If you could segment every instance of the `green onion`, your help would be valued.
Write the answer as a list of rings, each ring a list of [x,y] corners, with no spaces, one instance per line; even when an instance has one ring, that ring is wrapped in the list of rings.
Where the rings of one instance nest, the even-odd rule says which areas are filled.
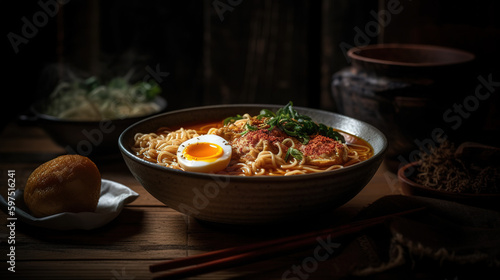
[[[345,139],[340,133],[325,125],[316,123],[308,116],[299,114],[293,107],[293,103],[291,101],[283,107],[279,109],[274,113],[267,109],[262,109],[256,119],[265,119],[264,123],[268,125],[268,129],[271,130],[276,127],[290,136],[296,137],[303,144],[308,144],[311,135],[319,134],[341,142],[345,144]],[[228,123],[242,118],[239,114],[235,117],[229,117],[224,120],[224,125]],[[254,126],[250,126],[247,122],[246,129],[242,134],[243,135],[249,131],[258,129]]]
[[[233,123],[237,120],[243,119],[243,117],[242,116],[238,114],[237,116],[229,117],[223,120],[223,125],[226,125],[230,123]]]
[[[295,158],[300,161],[303,157],[303,154],[298,150],[294,148],[288,148],[287,152],[285,156],[285,161],[288,161],[289,157],[291,156]]]

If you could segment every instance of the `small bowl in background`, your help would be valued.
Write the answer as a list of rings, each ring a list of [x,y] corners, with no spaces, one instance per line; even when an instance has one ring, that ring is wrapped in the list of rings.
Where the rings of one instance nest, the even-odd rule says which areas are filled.
[[[429,188],[418,183],[413,179],[417,173],[417,169],[420,164],[418,161],[407,164],[399,169],[397,173],[401,186],[401,190],[404,195],[413,196],[421,196],[445,200],[452,201],[464,204],[493,210],[500,210],[500,194],[483,194],[461,193],[457,193]]]
[[[154,101],[160,109],[155,113],[134,117],[118,119],[95,121],[85,121],[67,120],[48,115],[43,113],[44,102],[38,102],[32,105],[30,114],[21,115],[19,119],[23,125],[38,125],[51,137],[53,141],[65,149],[69,154],[79,154],[85,156],[100,157],[114,155],[119,155],[118,143],[118,139],[122,131],[134,123],[157,114],[164,112],[167,106],[167,101],[161,97],[156,97]]]

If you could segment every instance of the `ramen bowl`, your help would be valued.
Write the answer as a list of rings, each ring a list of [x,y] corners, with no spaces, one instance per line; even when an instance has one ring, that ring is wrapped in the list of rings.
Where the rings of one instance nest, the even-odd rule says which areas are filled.
[[[346,203],[362,190],[371,179],[381,164],[387,145],[386,137],[376,128],[364,122],[335,113],[299,107],[293,107],[300,113],[310,116],[313,120],[362,138],[372,146],[374,153],[368,160],[340,169],[318,173],[286,176],[248,176],[220,175],[190,172],[168,168],[139,158],[131,151],[136,133],[150,133],[163,126],[176,127],[221,120],[228,117],[246,113],[257,116],[262,108],[274,111],[282,107],[276,105],[242,104],[197,107],[164,113],[139,121],[123,131],[118,140],[119,148],[126,164],[133,175],[151,195],[166,205],[180,212],[206,222],[234,225],[254,225],[284,222],[309,217],[334,209]]]

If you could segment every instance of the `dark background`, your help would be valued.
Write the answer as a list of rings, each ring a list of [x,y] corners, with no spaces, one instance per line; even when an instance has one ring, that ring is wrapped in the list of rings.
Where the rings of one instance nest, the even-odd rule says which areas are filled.
[[[335,102],[332,97],[330,85],[332,74],[349,65],[340,44],[353,46],[361,44],[390,43],[423,43],[453,47],[473,52],[477,58],[475,66],[478,74],[493,74],[493,80],[500,80],[499,68],[500,56],[500,3],[494,0],[458,1],[445,0],[433,1],[399,0],[402,12],[392,16],[388,25],[364,42],[356,42],[356,27],[363,31],[369,22],[374,21],[373,13],[387,8],[389,0],[288,1],[284,0],[230,1],[223,0],[193,1],[142,1],[136,0],[82,1],[74,0],[60,6],[26,43],[19,44],[17,54],[7,34],[22,35],[25,17],[31,24],[43,9],[39,3],[55,3],[55,0],[39,1],[11,1],[3,3],[5,64],[2,97],[2,111],[8,113],[2,124],[16,119],[18,114],[25,112],[34,101],[48,93],[60,74],[70,69],[82,75],[114,76],[123,75],[131,69],[135,70],[135,79],[140,79],[150,74],[149,69],[160,73],[163,96],[168,100],[168,110],[211,104],[250,103],[264,103],[285,104],[291,100],[297,105],[336,111]]]

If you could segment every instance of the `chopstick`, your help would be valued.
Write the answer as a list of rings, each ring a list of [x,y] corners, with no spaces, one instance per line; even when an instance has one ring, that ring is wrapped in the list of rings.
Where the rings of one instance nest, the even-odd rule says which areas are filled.
[[[380,224],[393,217],[405,215],[421,211],[426,207],[418,208],[350,223],[331,228],[267,241],[224,249],[192,256],[157,263],[150,266],[150,272],[155,272],[172,270],[152,278],[157,280],[162,279],[178,279],[197,275],[246,264],[282,255],[317,244],[319,239],[338,237],[354,233],[373,226]]]

